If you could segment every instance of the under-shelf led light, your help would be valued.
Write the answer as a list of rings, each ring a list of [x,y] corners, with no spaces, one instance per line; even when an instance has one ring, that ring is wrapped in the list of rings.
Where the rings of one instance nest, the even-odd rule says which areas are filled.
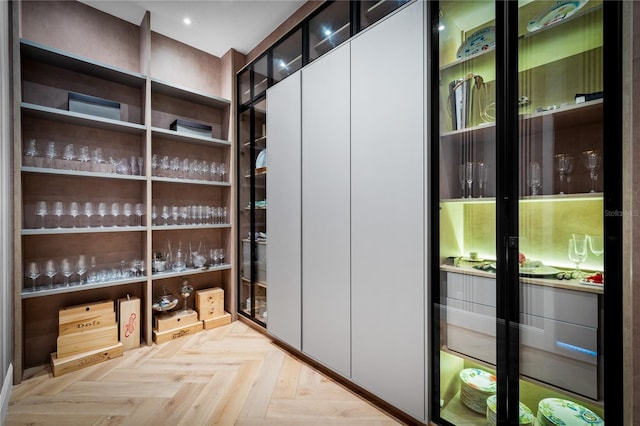
[[[325,36],[330,36],[332,33],[330,29],[325,29],[324,32]]]
[[[191,23],[191,19],[189,17],[185,17],[183,20],[183,23],[186,25],[190,25]]]

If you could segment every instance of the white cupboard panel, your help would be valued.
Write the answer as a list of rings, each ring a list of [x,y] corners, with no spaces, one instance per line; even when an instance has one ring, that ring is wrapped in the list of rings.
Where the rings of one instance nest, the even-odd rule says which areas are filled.
[[[350,92],[350,47],[348,43],[312,63],[302,71],[302,275],[302,351],[346,377],[350,377],[350,309]]]
[[[352,375],[353,381],[416,418],[423,419],[425,415],[425,305],[424,274],[425,268],[424,213],[424,84],[423,2],[415,2],[351,41],[352,129],[351,194],[352,276]]]
[[[267,330],[276,337],[297,349],[301,349],[301,147],[301,75],[297,72],[267,91],[267,132],[268,138],[267,213],[267,283],[268,287],[267,300]]]

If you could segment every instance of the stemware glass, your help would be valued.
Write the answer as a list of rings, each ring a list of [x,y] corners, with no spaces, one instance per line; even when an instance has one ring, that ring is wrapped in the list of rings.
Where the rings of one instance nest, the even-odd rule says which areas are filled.
[[[488,176],[488,165],[484,162],[477,162],[477,166],[479,190],[479,197],[481,198],[485,196],[486,187]]]
[[[105,163],[105,160],[103,154],[102,148],[99,147],[94,149],[92,157],[93,162],[99,164]]]
[[[90,161],[91,157],[90,156],[89,147],[85,145],[84,145],[80,147],[80,149],[78,159],[78,160],[82,162],[86,162]]]
[[[465,179],[467,186],[468,195],[467,196],[468,198],[472,198],[472,192],[474,176],[474,163],[472,162],[467,162],[465,166]]]
[[[100,225],[101,228],[104,227],[105,217],[108,214],[107,209],[107,204],[104,202],[100,202],[98,205],[96,212],[99,217],[100,215],[101,220]]]
[[[145,214],[145,208],[144,204],[140,203],[137,203],[135,207],[135,215],[139,217],[138,218],[137,225],[142,226],[143,226],[142,216]]]
[[[139,174],[138,167],[138,160],[136,156],[130,156],[129,163],[129,164],[131,175],[137,175]]]
[[[121,206],[119,202],[113,202],[111,206],[111,214],[113,217],[113,225],[114,227],[119,226],[120,220],[119,222],[119,218],[121,215]]]
[[[181,223],[184,225],[188,225],[189,223],[189,207],[187,206],[181,206],[180,209],[180,213]]]
[[[131,217],[133,213],[133,207],[132,203],[124,203],[122,210],[122,214],[125,218],[124,221],[124,225],[126,226],[130,226],[131,222]]]
[[[217,179],[217,174],[218,170],[217,165],[215,161],[212,161],[210,165],[210,174],[208,178],[208,179],[212,181],[216,181]]]
[[[53,288],[53,277],[57,275],[58,273],[58,269],[57,265],[55,261],[51,259],[50,259],[46,261],[44,269],[44,273],[48,278],[49,276],[49,283],[48,288],[51,289]]]
[[[182,171],[180,159],[177,157],[173,157],[170,161],[170,173],[171,177],[176,178],[180,177],[181,169]]]
[[[158,207],[155,205],[153,205],[152,208],[152,212],[151,217],[152,221],[152,225],[158,225]]]
[[[94,209],[93,203],[91,202],[85,202],[84,204],[83,213],[87,218],[87,227],[91,227],[91,217],[95,214]]]
[[[163,205],[162,208],[161,216],[164,220],[164,224],[165,226],[168,225],[168,219],[171,215],[169,206],[165,205]]]
[[[179,206],[175,205],[172,205],[171,208],[171,212],[172,224],[174,225],[178,225],[178,220],[180,216],[179,210]]]
[[[181,160],[181,177],[188,180],[189,176],[190,166],[189,159],[185,158]]]
[[[138,162],[138,172],[139,176],[143,176],[144,174],[144,160],[142,156],[139,156],[137,160]]]
[[[41,228],[45,229],[45,218],[48,214],[48,210],[46,201],[38,201],[36,204],[36,215],[41,217]]]
[[[29,140],[26,146],[24,151],[24,155],[30,157],[35,157],[39,155],[39,151],[37,147],[37,141],[36,139],[33,139]]]
[[[541,172],[540,163],[533,161],[535,162],[530,162],[529,167],[529,172],[528,185],[531,189],[531,195],[539,195],[538,191],[541,185]]]
[[[65,213],[63,202],[59,201],[54,203],[53,212],[53,216],[54,214],[57,218],[57,228],[61,228],[62,226],[62,217]]]
[[[152,171],[152,176],[157,176],[158,162],[158,158],[157,154],[153,154],[152,157],[151,165]]]
[[[74,144],[70,143],[65,146],[63,153],[63,158],[66,160],[72,160],[76,159],[76,156]]]
[[[209,253],[210,257],[210,265],[211,267],[215,267],[218,266],[218,262],[219,258],[218,256],[219,252],[218,249],[210,249]]]
[[[57,149],[55,141],[48,141],[46,146],[45,157],[47,161],[46,164],[49,168],[53,167],[53,161],[58,155]]]
[[[226,171],[226,167],[224,162],[221,162],[218,167],[218,173],[220,176],[220,181],[222,182],[226,182],[225,177]]]
[[[64,282],[64,286],[66,287],[70,286],[69,278],[75,273],[75,269],[72,263],[69,258],[63,258],[60,265],[60,271],[63,275],[65,277]]]
[[[561,153],[555,155],[556,165],[556,169],[559,174],[560,182],[560,194],[565,194],[565,177],[567,182],[567,194],[568,192],[568,185],[570,181],[570,175],[573,169],[573,157],[570,155]]]
[[[218,260],[220,265],[224,265],[225,254],[225,250],[221,248],[220,247],[218,254]]]
[[[77,224],[77,218],[80,214],[80,210],[78,202],[70,202],[68,210],[68,215],[72,217],[73,219],[73,228],[76,228]]]
[[[593,150],[583,151],[583,158],[585,167],[589,170],[592,183],[590,192],[593,193],[596,191],[596,185],[598,178],[598,174],[600,167],[601,156],[598,151]]]
[[[466,196],[466,187],[465,168],[465,164],[461,164],[460,166],[459,164],[459,179],[461,198],[465,198]]]
[[[26,276],[32,280],[32,291],[36,291],[36,282],[37,278],[41,275],[41,271],[39,266],[37,262],[30,262],[27,264],[26,271]]]
[[[170,176],[170,164],[169,157],[164,155],[160,161],[161,176],[168,177]]]
[[[590,251],[595,255],[598,260],[604,253],[604,240],[602,236],[597,236],[590,235],[588,238]]]
[[[569,239],[568,248],[568,258],[576,264],[576,270],[578,277],[582,277],[582,273],[580,269],[580,264],[584,262],[587,258],[587,235],[573,234],[572,238]]]
[[[76,271],[78,275],[79,279],[79,284],[86,284],[86,280],[82,278],[87,271],[88,269],[87,255],[80,255],[76,264]]]

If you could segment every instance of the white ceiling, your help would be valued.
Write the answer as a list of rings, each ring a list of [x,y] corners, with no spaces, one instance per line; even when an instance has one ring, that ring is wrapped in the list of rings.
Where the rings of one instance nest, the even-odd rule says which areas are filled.
[[[232,48],[244,54],[248,53],[300,7],[307,0],[201,0],[197,1],[185,0],[80,0],[85,4],[137,25],[141,23],[146,11],[150,11],[151,21],[151,30],[219,57]],[[192,23],[188,26],[183,23],[184,17],[189,17]]]

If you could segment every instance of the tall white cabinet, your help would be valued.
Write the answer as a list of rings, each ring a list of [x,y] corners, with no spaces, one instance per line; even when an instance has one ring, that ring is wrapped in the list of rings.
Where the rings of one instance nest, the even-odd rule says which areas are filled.
[[[302,348],[304,352],[345,376],[350,377],[351,348],[350,319],[351,308],[350,281],[350,58],[350,44],[346,43],[302,70],[302,283]]]
[[[267,303],[268,331],[279,339],[297,349],[301,349],[301,210],[301,82],[299,71],[268,90],[267,97],[268,106],[267,125],[269,139],[267,193],[268,206],[267,225],[268,232],[267,255],[267,281],[269,285]]]
[[[300,336],[301,351],[363,388],[417,419],[425,420],[426,355],[425,222],[425,175],[424,20],[423,1],[408,6],[269,89],[267,93],[267,131],[270,137],[268,196],[269,204],[268,283],[268,329],[271,334],[296,347]]]

